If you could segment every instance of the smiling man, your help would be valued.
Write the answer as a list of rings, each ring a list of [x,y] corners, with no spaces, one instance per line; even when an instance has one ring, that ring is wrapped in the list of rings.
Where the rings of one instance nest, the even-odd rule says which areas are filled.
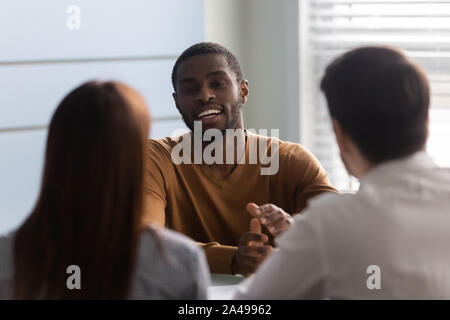
[[[293,219],[290,214],[298,213],[306,207],[308,199],[327,191],[336,191],[330,184],[326,173],[312,154],[299,145],[252,133],[244,128],[242,105],[247,101],[249,92],[248,81],[244,79],[240,66],[234,55],[222,46],[212,43],[198,43],[185,50],[176,61],[172,71],[173,97],[177,108],[191,132],[185,135],[149,141],[148,173],[146,181],[146,205],[145,222],[152,222],[180,232],[196,240],[205,249],[211,272],[250,275],[273,250],[273,238],[289,227]],[[270,153],[270,161],[277,160],[277,170],[269,173],[263,171],[265,164],[261,151]],[[179,151],[180,144],[187,148],[181,148],[184,161],[173,161],[174,150]],[[213,143],[216,148],[209,154],[215,157],[214,164],[203,157]],[[203,161],[189,161],[199,153]],[[241,153],[239,148],[240,142],[243,147]],[[255,146],[259,147],[255,157]],[[191,146],[195,151],[190,154]]]

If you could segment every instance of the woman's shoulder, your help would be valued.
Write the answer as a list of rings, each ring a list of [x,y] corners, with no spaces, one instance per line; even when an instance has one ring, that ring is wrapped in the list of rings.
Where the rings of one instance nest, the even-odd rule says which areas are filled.
[[[197,277],[198,270],[206,270],[204,254],[199,246],[192,240],[185,236],[170,230],[162,228],[149,228],[142,232],[138,254],[138,258],[133,291],[131,297],[133,299],[149,298],[152,299],[195,299],[199,297],[199,286],[204,286],[204,284],[197,284],[198,276]]]
[[[0,266],[5,262],[10,260],[10,255],[12,251],[13,244],[15,232],[11,232],[0,235]]]
[[[161,269],[161,271],[168,271],[168,269],[187,272],[193,272],[204,257],[204,253],[200,246],[191,239],[180,233],[164,228],[153,227],[147,229],[142,232],[139,250],[139,263],[145,265],[151,264],[154,268]]]
[[[152,226],[152,227],[147,228],[142,232],[141,239],[141,247],[152,247],[150,249],[155,249],[160,248],[163,252],[174,253],[178,253],[180,257],[187,254],[191,255],[200,253],[201,249],[192,239],[180,233],[170,230],[171,229],[156,227]]]
[[[0,235],[0,300],[7,299],[11,299],[11,293],[10,286],[12,282],[13,270],[13,250],[14,232],[11,232],[7,234]]]

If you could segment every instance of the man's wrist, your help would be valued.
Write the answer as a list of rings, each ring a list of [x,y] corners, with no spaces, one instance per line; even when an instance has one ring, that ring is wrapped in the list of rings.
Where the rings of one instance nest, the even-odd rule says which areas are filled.
[[[232,258],[230,267],[231,269],[231,273],[232,275],[236,275],[237,273],[237,263],[236,259],[237,251],[236,252],[233,256],[233,258]]]

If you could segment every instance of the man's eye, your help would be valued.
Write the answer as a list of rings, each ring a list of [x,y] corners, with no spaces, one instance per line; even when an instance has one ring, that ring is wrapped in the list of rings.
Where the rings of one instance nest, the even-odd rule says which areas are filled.
[[[225,83],[223,82],[213,82],[213,87],[219,88],[225,86]]]
[[[182,89],[182,92],[187,94],[195,92],[196,88],[194,87],[186,87]]]

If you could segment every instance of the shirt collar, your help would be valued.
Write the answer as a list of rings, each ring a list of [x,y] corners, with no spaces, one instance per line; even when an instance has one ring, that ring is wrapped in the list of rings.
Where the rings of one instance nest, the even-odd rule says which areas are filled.
[[[386,161],[376,166],[369,171],[361,180],[361,187],[365,184],[369,184],[376,183],[376,181],[384,180],[384,177],[401,174],[402,173],[413,172],[436,168],[438,167],[430,156],[424,151],[419,151],[407,157],[398,159]]]

